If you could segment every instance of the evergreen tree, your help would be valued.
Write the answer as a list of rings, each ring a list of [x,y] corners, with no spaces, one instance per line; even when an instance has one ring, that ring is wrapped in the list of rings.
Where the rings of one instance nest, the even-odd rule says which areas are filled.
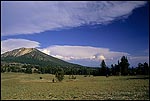
[[[149,75],[149,67],[147,63],[145,62],[144,64],[140,63],[138,65],[137,70],[137,74],[142,75]]]
[[[44,74],[45,74],[45,67],[41,68],[41,73]]]
[[[101,68],[100,73],[102,74],[99,74],[104,76],[107,75],[107,68],[104,60],[102,60],[101,64]]]
[[[58,70],[55,75],[55,76],[60,83],[64,78],[64,73],[63,69],[59,70]]]
[[[124,75],[128,75],[128,69],[129,65],[127,57],[123,56],[121,59],[121,63],[120,61],[119,65],[121,68],[121,74]]]
[[[142,63],[138,63],[137,72],[137,74],[142,75],[143,73],[143,64]]]
[[[31,67],[27,67],[25,72],[31,74],[32,72],[32,68]]]
[[[6,71],[6,67],[1,67],[1,73],[7,72]]]
[[[147,63],[145,61],[144,66],[144,75],[149,75],[149,67]]]
[[[116,71],[117,66],[116,63],[114,66],[112,63],[111,68],[111,73],[112,75],[116,75],[117,73],[116,74],[117,70]]]
[[[10,72],[12,70],[8,67],[7,71]]]

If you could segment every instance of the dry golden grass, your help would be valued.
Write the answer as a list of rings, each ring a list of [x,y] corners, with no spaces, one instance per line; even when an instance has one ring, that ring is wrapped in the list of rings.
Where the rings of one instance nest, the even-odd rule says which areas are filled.
[[[107,78],[103,76],[99,76],[95,77],[91,76],[89,77],[85,77],[82,75],[77,75],[75,80],[71,79],[69,79],[69,76],[65,75],[65,79],[61,82],[52,83],[52,79],[56,76],[49,74],[33,74],[13,73],[1,73],[1,99],[4,100],[16,99],[21,100],[21,99],[28,100],[44,100],[48,99],[53,100],[99,100],[103,99],[108,100],[108,99],[119,100],[129,100],[127,99],[136,100],[149,100],[149,80],[147,79],[133,79],[137,77],[133,76],[125,76],[127,77],[119,76],[112,76]],[[41,76],[44,79],[40,79]],[[129,78],[134,78],[132,79]]]

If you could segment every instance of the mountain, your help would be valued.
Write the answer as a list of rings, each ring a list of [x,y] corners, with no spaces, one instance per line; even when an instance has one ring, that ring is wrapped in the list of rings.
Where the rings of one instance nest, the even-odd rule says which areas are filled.
[[[16,63],[29,64],[43,66],[54,66],[69,67],[83,67],[83,66],[67,62],[57,58],[53,57],[42,52],[35,48],[20,48],[18,49],[17,49],[7,52],[3,54],[1,54],[1,62],[12,63]]]

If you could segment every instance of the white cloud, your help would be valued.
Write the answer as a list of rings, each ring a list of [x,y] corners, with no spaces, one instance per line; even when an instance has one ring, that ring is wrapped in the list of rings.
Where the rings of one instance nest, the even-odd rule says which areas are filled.
[[[102,54],[100,57],[101,60],[105,60],[105,58]]]
[[[83,59],[87,60],[86,59],[97,61],[104,60],[108,60],[113,58],[117,58],[119,57],[119,58],[124,55],[126,55],[126,56],[130,54],[123,52],[117,52],[111,51],[107,48],[100,48],[88,46],[69,46],[67,45],[63,46],[56,45],[52,46],[42,49],[43,52],[43,50],[48,52],[48,51],[50,52],[46,54],[49,54],[55,57],[65,60],[70,60]]]
[[[9,39],[1,41],[1,54],[5,52],[20,48],[24,47],[27,48],[33,48],[40,47],[39,44],[41,44],[35,41],[28,40],[24,39]]]
[[[138,61],[142,63],[143,62],[149,62],[149,57],[147,56],[130,56],[129,59],[131,62],[138,62]]]
[[[22,47],[31,48],[37,48],[41,51],[47,54],[60,59],[70,62],[83,65],[86,66],[99,66],[101,61],[101,60],[105,60],[106,64],[109,65],[117,63],[118,59],[119,61],[123,55],[127,56],[130,64],[132,65],[130,66],[138,66],[136,65],[140,62],[142,63],[146,62],[149,63],[149,57],[147,56],[132,56],[129,54],[125,52],[122,52],[112,51],[107,48],[102,48],[87,46],[71,46],[67,45],[63,46],[58,45],[50,46],[46,48],[40,49],[40,44],[39,42],[23,39],[9,39],[1,41],[1,54],[7,51],[12,51],[10,50],[17,49]]]
[[[110,49],[106,48],[102,48],[87,46],[72,46],[66,45],[62,46],[58,45],[53,45],[55,46],[50,46],[46,48],[42,49],[50,52],[46,54],[49,54],[54,57],[70,62],[83,65],[86,66],[100,66],[100,64],[101,60],[105,60],[105,61],[108,67],[109,66],[112,64],[117,64],[119,59],[119,62],[122,56],[127,56],[128,60],[129,60],[130,66],[138,66],[136,65],[140,62],[142,63],[150,61],[148,56],[133,56],[128,53],[124,52],[111,51]]]
[[[50,51],[46,49],[41,49],[39,50],[46,54],[50,55]]]
[[[130,66],[134,66],[134,67],[138,66],[138,63],[143,63],[147,62],[149,65],[149,56],[131,56],[127,58],[129,59],[128,60],[130,64]]]
[[[32,1],[2,1],[2,36],[12,35],[17,34],[30,34],[42,32],[47,30],[51,30],[65,28],[77,27],[78,26],[90,24],[90,25],[97,24],[106,24],[111,22],[119,18],[126,18],[131,14],[134,9],[142,6],[147,2],[145,1],[69,1],[46,1],[42,2]]]

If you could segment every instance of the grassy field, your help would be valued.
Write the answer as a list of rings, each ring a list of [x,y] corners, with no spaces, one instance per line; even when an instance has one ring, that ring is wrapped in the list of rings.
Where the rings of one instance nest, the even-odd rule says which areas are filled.
[[[54,75],[48,74],[33,74],[13,73],[1,73],[1,98],[2,100],[17,99],[22,100],[20,99],[42,100],[46,99],[57,100],[97,100],[106,100],[110,99],[117,100],[129,100],[127,99],[136,100],[149,100],[149,79],[141,78],[134,76],[124,76],[126,77],[120,76],[111,76],[107,78],[103,76],[99,76],[93,77],[94,76],[86,77],[82,75],[78,76],[80,75],[75,76],[78,78],[74,79],[69,79],[69,76],[65,75],[65,79],[62,82],[52,83],[52,79],[54,78]],[[44,79],[40,79],[41,76]]]

